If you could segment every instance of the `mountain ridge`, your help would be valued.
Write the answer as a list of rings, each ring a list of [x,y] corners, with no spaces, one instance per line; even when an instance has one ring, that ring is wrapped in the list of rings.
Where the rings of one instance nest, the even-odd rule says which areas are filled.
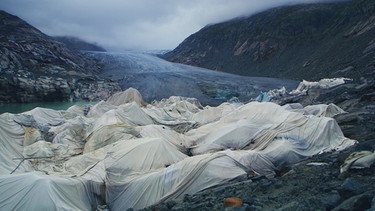
[[[326,77],[357,77],[359,73],[363,75],[370,74],[374,66],[374,49],[373,44],[375,40],[372,35],[375,30],[373,26],[375,19],[374,2],[366,0],[357,0],[355,1],[286,6],[275,8],[247,17],[243,17],[220,23],[207,26],[188,37],[175,49],[161,56],[163,58],[169,61],[181,63],[243,75],[252,76],[281,77],[280,78],[316,80]]]

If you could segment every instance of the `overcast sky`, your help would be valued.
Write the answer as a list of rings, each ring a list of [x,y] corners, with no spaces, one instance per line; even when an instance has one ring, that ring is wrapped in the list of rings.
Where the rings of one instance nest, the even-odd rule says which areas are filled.
[[[0,0],[0,9],[18,16],[48,35],[66,35],[75,36],[90,42],[95,42],[109,50],[136,49],[152,50],[173,49],[187,37],[208,24],[217,23],[240,16],[249,15],[269,8],[286,4],[307,3],[315,2],[318,0]],[[326,2],[329,0],[321,0]]]

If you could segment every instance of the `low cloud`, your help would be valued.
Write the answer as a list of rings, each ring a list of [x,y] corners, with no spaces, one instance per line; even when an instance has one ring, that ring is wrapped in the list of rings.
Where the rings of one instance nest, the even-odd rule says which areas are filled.
[[[319,2],[315,0],[264,0],[262,1],[244,0],[229,1],[225,0],[192,0],[188,1],[176,0],[113,0],[109,1],[95,0],[66,0],[62,1],[46,0],[1,0],[0,4],[0,8],[25,20],[46,34],[53,36],[57,35],[62,36],[66,35],[75,36],[88,41],[97,43],[107,49],[112,50],[135,49],[173,49],[187,37],[208,24],[217,23],[240,16],[249,15],[269,8],[289,4],[306,3]],[[328,2],[324,0],[320,2]]]

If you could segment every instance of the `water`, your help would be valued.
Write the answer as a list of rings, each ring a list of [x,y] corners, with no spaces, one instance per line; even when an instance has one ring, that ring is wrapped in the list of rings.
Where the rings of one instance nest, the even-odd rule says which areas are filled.
[[[74,105],[76,105],[95,104],[95,102],[41,102],[37,103],[18,103],[4,104],[0,104],[0,114],[8,112],[9,113],[17,114],[20,113],[31,110],[37,107],[48,108],[50,108],[56,110],[65,110]]]

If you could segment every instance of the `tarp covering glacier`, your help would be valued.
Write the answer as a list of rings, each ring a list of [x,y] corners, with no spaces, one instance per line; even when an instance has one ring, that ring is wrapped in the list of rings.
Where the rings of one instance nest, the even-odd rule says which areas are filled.
[[[275,176],[275,168],[281,163],[296,163],[306,158],[320,153],[343,149],[357,142],[344,136],[335,120],[331,117],[344,111],[334,105],[317,105],[306,107],[299,105],[290,105],[280,106],[272,102],[224,103],[216,107],[203,106],[195,99],[174,96],[145,106],[137,94],[136,102],[129,102],[129,97],[123,96],[113,101],[103,101],[91,106],[74,106],[66,110],[57,111],[52,109],[36,108],[30,111],[18,114],[7,113],[0,115],[0,159],[0,210],[17,210],[93,210],[99,205],[107,204],[110,210],[140,209],[162,201],[179,198],[226,182],[239,177],[245,177],[250,173],[271,177]]]

